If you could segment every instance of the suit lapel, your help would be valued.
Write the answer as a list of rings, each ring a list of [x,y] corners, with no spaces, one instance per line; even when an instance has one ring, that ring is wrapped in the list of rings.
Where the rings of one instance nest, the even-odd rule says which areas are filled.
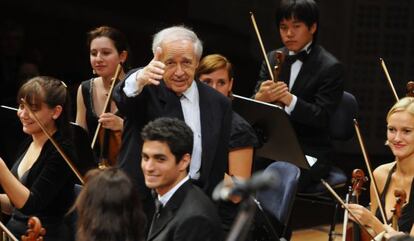
[[[208,143],[214,143],[212,139],[216,130],[214,130],[214,115],[213,111],[206,88],[209,88],[204,84],[198,81],[196,81],[199,93],[200,117],[201,126],[202,140],[201,177],[205,184],[205,181],[208,177],[202,174],[209,174],[212,167],[211,155],[216,151],[212,150],[213,146],[208,146]]]
[[[172,209],[166,206],[162,210],[159,217],[156,219],[152,221],[152,225],[150,228],[150,232],[147,240],[151,240],[161,232],[173,218],[175,213]]]
[[[313,46],[313,48],[305,61],[302,65],[297,77],[292,87],[291,92],[292,93],[296,95],[301,95],[301,91],[310,81],[310,80],[314,75],[315,63],[313,60],[317,54],[318,51],[317,46]]]
[[[181,103],[178,96],[165,85],[164,81],[161,81],[160,86],[156,87],[158,91],[158,100],[160,104],[162,111],[162,116],[170,117],[174,117],[179,119],[184,120],[183,111],[182,113]]]
[[[191,188],[191,183],[190,181],[186,181],[173,195],[171,198],[167,203],[165,207],[163,207],[158,218],[154,222],[153,220],[152,225],[150,228],[150,232],[148,235],[148,241],[153,239],[163,230],[168,227],[168,224],[172,221],[184,200],[186,196],[188,189]]]

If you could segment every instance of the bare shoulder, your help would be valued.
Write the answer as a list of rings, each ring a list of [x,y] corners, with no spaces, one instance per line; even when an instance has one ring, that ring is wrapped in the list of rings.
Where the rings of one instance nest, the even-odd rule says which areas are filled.
[[[395,162],[392,162],[388,163],[378,166],[373,172],[374,177],[379,187],[379,188],[384,186],[387,178],[391,170],[395,164]]]

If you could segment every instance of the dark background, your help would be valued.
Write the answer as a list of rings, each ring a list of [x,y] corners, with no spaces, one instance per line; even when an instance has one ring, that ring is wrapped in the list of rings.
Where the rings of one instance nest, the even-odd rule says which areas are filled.
[[[131,7],[129,1],[119,1],[110,3],[86,1],[0,1],[0,32],[3,42],[8,28],[14,25],[19,26],[24,34],[20,39],[23,47],[16,54],[17,58],[23,56],[38,65],[41,74],[54,76],[63,80],[68,84],[75,104],[76,90],[80,82],[92,76],[86,40],[86,32],[100,25],[108,25],[118,28],[126,34],[131,46],[131,67],[146,65],[152,58],[151,47],[152,35],[162,28],[177,24],[183,24],[194,29],[204,43],[204,54],[219,53],[227,56],[234,65],[236,78],[234,88],[236,95],[251,96],[256,81],[262,56],[250,18],[249,11],[254,12],[267,51],[281,46],[274,18],[274,14],[278,1],[262,0],[223,0],[198,1],[194,0],[172,1],[162,0],[147,2],[137,1],[138,8]],[[346,90],[354,94],[359,102],[360,113],[358,118],[373,168],[382,163],[392,161],[389,150],[383,145],[385,138],[385,114],[395,100],[379,62],[380,57],[384,58],[399,97],[405,96],[405,84],[410,80],[414,80],[414,17],[413,12],[414,2],[410,0],[318,0],[321,14],[318,41],[344,64],[346,71]],[[21,137],[19,124],[14,112],[1,109],[0,114],[4,122],[0,134],[1,138],[0,155],[9,163]],[[364,168],[362,156],[357,140],[353,139],[336,147],[339,153],[336,164],[346,170],[348,175],[354,167]],[[4,76],[0,79],[2,103],[15,106],[13,89],[8,89]],[[1,51],[0,73],[4,73],[9,61]],[[5,97],[12,96],[12,101]]]

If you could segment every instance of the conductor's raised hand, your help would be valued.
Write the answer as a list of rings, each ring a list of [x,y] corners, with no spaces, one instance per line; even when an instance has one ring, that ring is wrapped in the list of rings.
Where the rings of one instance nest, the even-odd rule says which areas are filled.
[[[150,84],[159,85],[160,81],[163,77],[165,66],[165,64],[161,61],[162,53],[162,48],[158,47],[157,48],[155,54],[154,52],[154,57],[148,65],[139,71],[136,78],[137,82],[142,86]]]

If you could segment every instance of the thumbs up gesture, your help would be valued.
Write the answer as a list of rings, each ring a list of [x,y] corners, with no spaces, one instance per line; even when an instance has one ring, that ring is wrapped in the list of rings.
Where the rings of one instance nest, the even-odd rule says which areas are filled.
[[[142,69],[141,69],[137,75],[136,79],[139,84],[143,86],[150,84],[157,85],[159,85],[160,81],[163,77],[165,65],[161,60],[162,53],[162,49],[161,47],[157,47],[155,54],[154,52],[154,57],[148,65]]]

